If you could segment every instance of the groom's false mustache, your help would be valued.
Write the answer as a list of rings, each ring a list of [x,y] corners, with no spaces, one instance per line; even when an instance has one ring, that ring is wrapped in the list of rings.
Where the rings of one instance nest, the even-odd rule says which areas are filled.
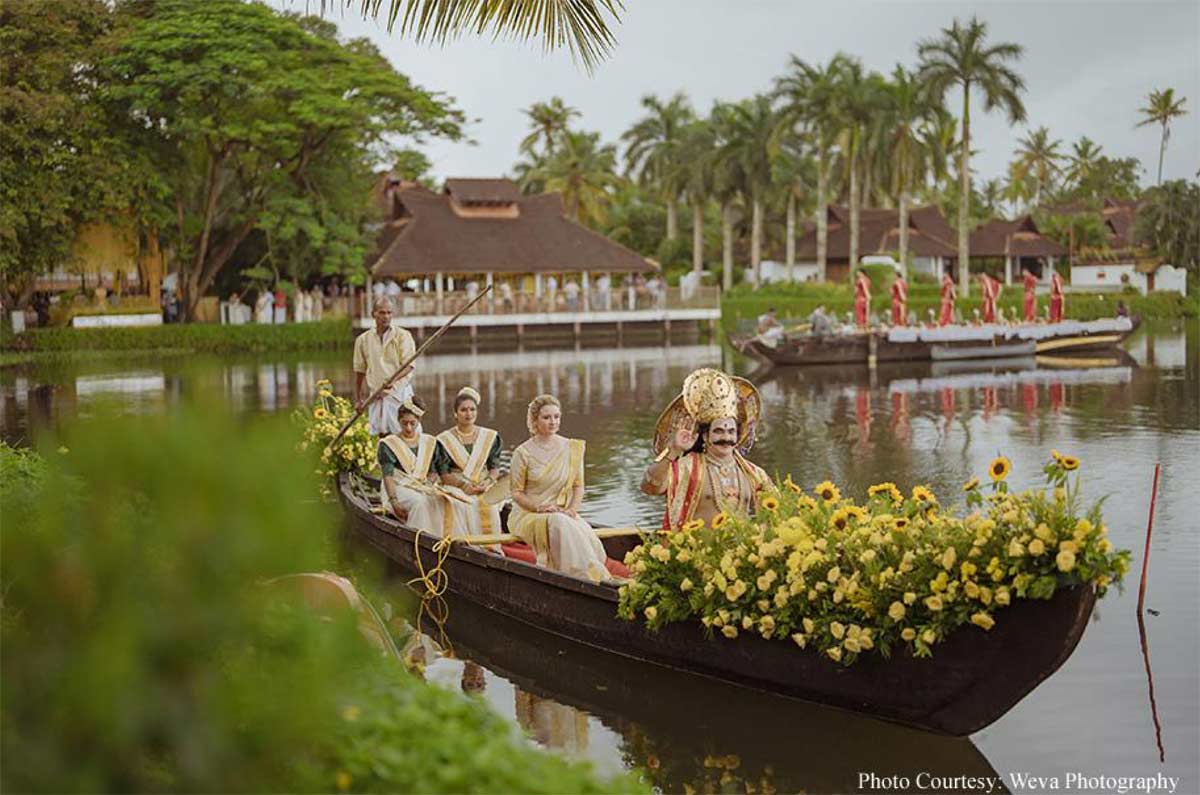
[[[728,440],[720,440],[712,442],[713,446],[719,446],[730,447],[734,446],[735,442]]]

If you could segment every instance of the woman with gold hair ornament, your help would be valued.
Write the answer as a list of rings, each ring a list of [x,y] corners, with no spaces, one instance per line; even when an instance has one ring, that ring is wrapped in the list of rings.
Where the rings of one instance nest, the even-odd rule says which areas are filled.
[[[457,499],[438,487],[439,478],[432,468],[437,442],[434,436],[421,432],[421,419],[425,412],[424,404],[419,397],[413,396],[404,401],[397,410],[400,433],[382,437],[378,447],[378,459],[382,475],[380,495],[383,508],[412,528],[440,536],[465,533],[476,506],[466,499]]]
[[[676,530],[698,518],[710,526],[718,515],[753,515],[764,492],[774,492],[776,488],[764,470],[746,459],[745,455],[754,441],[761,409],[761,399],[755,387],[748,381],[711,368],[694,371],[685,379],[682,391],[661,415],[656,423],[654,449],[658,456],[645,473],[641,488],[648,495],[666,495],[663,529]]]
[[[461,531],[473,535],[499,533],[501,529],[499,506],[486,504],[480,497],[500,478],[499,462],[503,442],[497,431],[476,424],[480,395],[474,388],[465,385],[457,394],[454,403],[455,425],[439,434],[431,468],[438,474],[443,485],[450,493],[470,503],[471,510],[463,517],[470,523]]]
[[[572,576],[598,582],[612,579],[605,566],[606,556],[604,548],[592,527],[578,513],[584,495],[584,463],[585,441],[560,436],[561,404],[555,396],[543,394],[535,398],[528,406],[527,425],[532,437],[513,451],[510,474],[513,506],[509,521],[509,531],[520,537],[535,550],[538,563]]]

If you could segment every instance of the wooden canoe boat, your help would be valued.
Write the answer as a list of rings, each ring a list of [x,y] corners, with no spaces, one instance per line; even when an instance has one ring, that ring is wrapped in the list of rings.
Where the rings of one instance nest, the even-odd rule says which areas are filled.
[[[849,668],[783,641],[744,636],[734,641],[707,636],[699,622],[670,624],[656,633],[616,616],[618,597],[616,586],[587,582],[511,558],[456,545],[443,563],[450,591],[483,607],[550,632],[608,652],[761,690],[842,708],[931,731],[961,736],[983,729],[1003,715],[1067,660],[1081,637],[1096,599],[1093,588],[1062,589],[1049,601],[1019,600],[999,614],[996,627],[988,632],[965,626],[940,645],[932,659],[918,659],[900,651],[887,660],[869,654]],[[350,528],[408,571],[416,572],[418,556],[426,571],[435,565],[434,537],[416,532],[392,518],[372,512],[371,501],[356,491],[344,473],[336,485]],[[636,536],[603,539],[609,557],[619,560],[637,542]]]
[[[1045,333],[1051,329],[1041,326],[1041,335],[1034,338],[1020,336],[1018,327],[981,338],[933,340],[894,340],[887,330],[818,336],[810,334],[785,334],[772,346],[757,336],[729,334],[730,344],[744,353],[772,365],[861,364],[907,361],[1003,358],[1048,354],[1059,355],[1111,351],[1118,348],[1140,325],[1140,317],[1135,317],[1122,329],[1089,330],[1088,326],[1101,324],[1063,323],[1061,333]]]

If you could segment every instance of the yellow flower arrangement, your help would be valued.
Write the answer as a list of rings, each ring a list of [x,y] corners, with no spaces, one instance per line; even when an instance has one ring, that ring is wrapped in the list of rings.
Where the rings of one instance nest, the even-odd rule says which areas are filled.
[[[993,482],[1000,482],[1005,480],[1008,476],[1011,470],[1011,462],[1006,456],[998,456],[989,464],[989,474]]]
[[[365,416],[360,416],[343,436],[336,451],[329,447],[341,428],[348,423],[355,412],[352,403],[347,399],[333,395],[330,382],[325,378],[317,383],[318,391],[312,406],[307,409],[298,409],[292,416],[300,430],[300,440],[297,445],[300,452],[314,456],[317,464],[314,470],[320,481],[320,491],[323,497],[332,498],[334,480],[339,472],[356,471],[369,472],[376,469],[377,455],[377,441],[370,433]]]
[[[891,653],[898,644],[911,655],[927,656],[954,631],[990,630],[1015,599],[1047,599],[1060,587],[1088,586],[1102,593],[1128,571],[1130,552],[1113,550],[1097,506],[1084,511],[1059,457],[1045,466],[1048,482],[1069,492],[1063,500],[1044,490],[1008,491],[1001,479],[991,497],[980,496],[977,483],[965,496],[968,513],[938,505],[937,496],[921,484],[896,503],[889,484],[878,484],[861,505],[828,480],[815,486],[814,497],[792,490],[784,479],[775,506],[754,516],[719,514],[710,525],[691,523],[670,539],[670,550],[654,551],[657,544],[643,544],[625,558],[635,577],[620,589],[619,615],[631,620],[646,620],[652,630],[675,621],[698,620],[708,630],[735,640],[740,632],[792,642],[847,666],[866,653]],[[1012,465],[1002,455],[1003,476],[1007,478]],[[655,607],[652,621],[645,611]]]

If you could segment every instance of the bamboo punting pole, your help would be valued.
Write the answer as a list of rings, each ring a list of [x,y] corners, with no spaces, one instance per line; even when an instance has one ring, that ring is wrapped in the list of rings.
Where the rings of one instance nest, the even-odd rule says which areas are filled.
[[[451,536],[450,541],[457,543],[464,543],[474,545],[485,545],[519,543],[524,541],[521,537],[507,533],[505,534],[492,534],[457,536]],[[624,528],[601,528],[594,531],[597,538],[606,538],[636,535],[652,535],[664,532],[665,531],[650,530],[634,527],[626,527]]]
[[[412,356],[402,363],[392,375],[369,397],[340,430],[335,439],[330,442],[326,449],[334,449],[348,430],[367,408],[372,403],[376,400],[399,378],[400,374],[440,337],[456,320],[486,295],[493,287],[488,284],[480,293],[453,316],[421,345]]]

